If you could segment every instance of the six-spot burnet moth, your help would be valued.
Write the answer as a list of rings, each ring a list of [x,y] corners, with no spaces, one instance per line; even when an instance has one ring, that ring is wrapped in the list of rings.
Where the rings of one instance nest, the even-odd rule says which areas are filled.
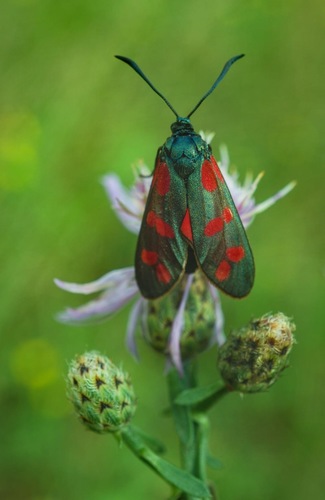
[[[136,278],[141,294],[148,299],[156,299],[168,292],[177,284],[185,273],[192,273],[199,267],[212,284],[231,296],[239,298],[248,294],[253,286],[254,276],[254,260],[248,240],[236,207],[209,145],[194,130],[190,122],[190,117],[223,79],[233,63],[244,56],[242,54],[229,59],[215,82],[190,113],[184,118],[179,115],[163,95],[155,88],[135,62],[124,56],[115,56],[132,67],[165,102],[176,116],[176,120],[171,126],[172,134],[158,150],[150,189],[147,200],[137,245],[135,260],[135,270]]]

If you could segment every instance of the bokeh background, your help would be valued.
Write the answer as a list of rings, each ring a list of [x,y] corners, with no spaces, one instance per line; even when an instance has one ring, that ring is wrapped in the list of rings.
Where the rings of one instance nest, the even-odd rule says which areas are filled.
[[[131,70],[112,57],[115,53],[133,57],[182,115],[187,113],[209,87],[228,58],[243,51],[247,57],[236,64],[222,84],[193,117],[194,128],[215,131],[214,150],[218,158],[218,146],[225,142],[243,180],[247,172],[266,171],[256,196],[260,202],[294,179],[299,182],[293,192],[256,220],[248,231],[257,266],[256,284],[250,296],[241,302],[223,296],[227,330],[243,325],[253,317],[279,310],[294,318],[297,325],[297,343],[291,357],[291,367],[268,393],[241,398],[232,393],[211,412],[211,446],[224,465],[220,471],[210,471],[223,500],[324,499],[324,381],[325,377],[324,282],[324,156],[325,7],[323,1],[201,0],[122,0],[118,2],[99,0],[13,0],[1,3],[0,28],[0,184],[1,196],[0,381],[1,401],[0,426],[0,497],[6,499],[165,499],[169,492],[165,484],[108,436],[97,436],[82,429],[66,400],[64,379],[68,360],[87,349],[99,349],[130,371],[140,401],[134,423],[167,440],[170,460],[179,460],[171,421],[162,414],[167,405],[163,360],[140,340],[141,364],[136,364],[125,350],[124,337],[129,307],[103,324],[76,328],[56,323],[53,315],[67,305],[75,306],[85,301],[54,288],[53,277],[79,282],[91,281],[111,269],[132,265],[136,238],[120,225],[110,207],[98,179],[110,170],[119,173],[126,185],[133,183],[132,165],[140,158],[152,167],[157,148],[166,139],[173,116],[168,108]],[[215,349],[202,357],[201,383],[215,379]]]

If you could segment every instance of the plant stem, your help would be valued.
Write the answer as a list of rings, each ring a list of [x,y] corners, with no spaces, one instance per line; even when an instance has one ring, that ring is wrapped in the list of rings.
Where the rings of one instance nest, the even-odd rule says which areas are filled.
[[[178,405],[174,403],[175,400],[180,393],[187,389],[192,389],[196,387],[195,369],[193,364],[188,362],[184,366],[184,375],[180,376],[176,370],[172,370],[168,375],[168,381],[170,401],[172,413],[174,419],[176,431],[179,438],[182,467],[190,473],[202,481],[207,485],[206,464],[207,450],[207,438],[209,426],[207,417],[203,413],[193,415],[190,407]],[[196,500],[198,499],[188,494],[184,493],[180,497],[181,500]]]
[[[208,444],[209,422],[208,417],[202,413],[195,416],[196,438],[196,457],[194,475],[202,480],[206,485],[208,480],[206,470],[206,460],[208,452]]]

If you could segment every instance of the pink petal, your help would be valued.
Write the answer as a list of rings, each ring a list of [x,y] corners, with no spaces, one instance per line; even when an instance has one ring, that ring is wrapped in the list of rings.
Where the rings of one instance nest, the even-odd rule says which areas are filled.
[[[188,296],[193,279],[193,274],[188,275],[184,291],[181,302],[171,328],[169,349],[172,361],[175,366],[181,375],[183,374],[183,370],[181,358],[180,345],[180,340],[182,332],[184,317],[184,312]]]
[[[112,288],[118,286],[122,283],[128,282],[132,283],[134,280],[134,267],[128,267],[117,270],[111,271],[95,281],[84,284],[78,284],[69,282],[65,282],[58,279],[54,279],[55,284],[60,288],[64,290],[68,291],[72,293],[83,294],[88,295],[105,289]]]
[[[121,287],[115,290],[114,295],[110,291],[101,295],[98,299],[91,301],[80,307],[76,308],[69,308],[57,315],[57,319],[63,323],[76,324],[84,323],[95,319],[96,320],[106,317],[116,312],[120,309],[134,297],[138,293],[138,289],[136,285],[125,289]]]
[[[144,208],[139,202],[132,190],[126,190],[122,184],[118,176],[114,174],[110,174],[102,177],[102,183],[107,194],[118,217],[125,227],[133,233],[138,234],[140,229],[141,220]]]
[[[219,292],[209,282],[210,291],[214,301],[215,307],[215,334],[210,345],[216,342],[220,347],[226,340],[224,332],[224,317],[221,305],[221,302]]]
[[[129,316],[127,328],[126,341],[127,347],[135,359],[138,360],[139,358],[135,339],[135,335],[136,331],[142,312],[144,303],[144,299],[141,297],[134,305]]]
[[[295,187],[296,183],[297,182],[293,181],[290,183],[282,189],[277,193],[263,202],[254,206],[254,208],[249,212],[242,215],[242,219],[243,223],[249,219],[255,216],[255,215],[264,211],[277,202],[277,201],[285,196]]]

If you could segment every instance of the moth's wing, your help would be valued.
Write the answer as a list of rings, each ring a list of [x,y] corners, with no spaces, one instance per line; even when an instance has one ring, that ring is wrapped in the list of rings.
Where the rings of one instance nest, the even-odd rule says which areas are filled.
[[[229,295],[235,297],[242,297],[248,294],[253,286],[254,278],[254,262],[252,252],[245,231],[231,195],[213,155],[208,159],[204,160],[200,169],[195,170],[189,178],[187,187],[188,197],[188,210],[192,236],[192,244],[198,264],[210,282]]]
[[[160,159],[160,151],[158,151],[155,168],[142,222],[137,245],[135,261],[136,280],[142,295],[149,299],[155,299],[165,294],[179,281],[184,272],[187,259],[188,248],[187,243],[180,235],[180,227],[186,211],[186,190],[184,181],[174,172],[172,167]]]

